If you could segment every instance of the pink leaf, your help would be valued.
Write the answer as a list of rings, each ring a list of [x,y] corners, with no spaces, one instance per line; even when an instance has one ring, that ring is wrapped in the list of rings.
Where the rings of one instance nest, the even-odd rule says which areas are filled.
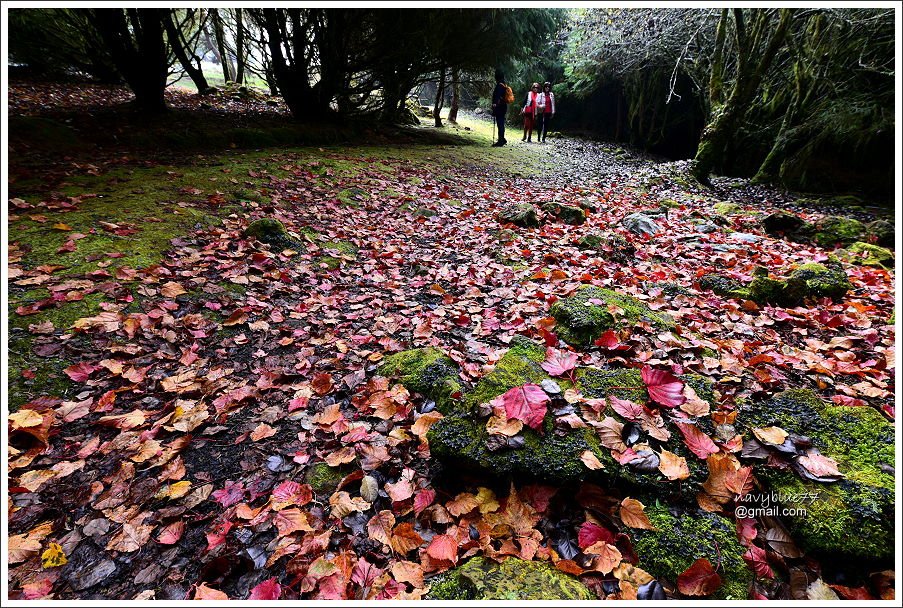
[[[277,579],[274,577],[263,581],[252,589],[248,598],[250,600],[277,600],[280,598],[282,591],[282,586],[278,583]]]
[[[227,508],[241,501],[244,496],[246,490],[242,482],[237,482],[227,481],[223,489],[218,490],[212,493],[213,498],[225,508]]]
[[[608,396],[608,403],[616,413],[625,418],[632,420],[638,420],[642,418],[644,411],[643,406],[628,400],[621,399],[614,396]]]
[[[561,376],[574,369],[576,365],[578,358],[576,353],[561,351],[551,348],[547,348],[546,353],[546,359],[539,365],[552,376]]]
[[[434,502],[436,495],[436,491],[431,489],[422,489],[417,492],[414,501],[414,509],[415,515],[419,515],[420,513]]]
[[[767,561],[767,553],[762,549],[752,544],[746,553],[742,556],[748,566],[758,577],[765,578],[773,578],[774,574]]]
[[[666,407],[673,408],[682,404],[687,400],[683,393],[683,382],[671,373],[665,370],[656,370],[648,366],[644,366],[641,371],[642,378],[646,386],[651,400],[656,402]]]
[[[599,541],[603,541],[614,546],[616,542],[616,537],[608,529],[586,520],[578,532],[578,543],[581,549],[585,549]]]
[[[608,349],[612,349],[618,346],[620,342],[617,336],[613,330],[607,330],[593,343],[596,345]]]
[[[499,405],[504,406],[507,418],[520,420],[535,430],[540,428],[547,411],[546,403],[549,401],[549,397],[541,387],[535,384],[526,384],[512,389],[490,401],[493,406]]]
[[[99,367],[82,361],[81,363],[67,367],[63,371],[73,382],[85,382],[93,372],[99,369]]]
[[[710,437],[701,431],[694,425],[685,423],[675,422],[675,424],[683,435],[686,444],[695,455],[704,460],[710,455],[719,452],[718,446],[714,443]]]

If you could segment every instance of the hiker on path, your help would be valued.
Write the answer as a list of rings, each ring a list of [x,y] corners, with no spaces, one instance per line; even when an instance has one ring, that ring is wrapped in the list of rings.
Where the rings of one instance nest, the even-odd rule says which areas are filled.
[[[555,113],[555,104],[554,95],[551,91],[551,86],[550,82],[545,82],[543,86],[543,91],[539,95],[537,99],[537,138],[538,142],[545,142],[547,129],[549,124]]]
[[[523,109],[524,123],[524,133],[521,141],[531,142],[537,110],[537,100],[540,88],[538,83],[533,83],[530,90],[527,94],[526,103]]]
[[[503,146],[508,142],[505,138],[505,122],[508,105],[508,103],[513,102],[513,93],[510,92],[510,88],[504,83],[504,76],[500,69],[495,72],[495,78],[497,83],[492,96],[492,113],[498,129],[498,140],[491,145],[494,147],[499,147]]]

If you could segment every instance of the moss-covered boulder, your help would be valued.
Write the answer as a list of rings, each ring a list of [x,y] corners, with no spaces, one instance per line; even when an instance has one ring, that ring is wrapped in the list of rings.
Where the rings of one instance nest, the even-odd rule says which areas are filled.
[[[343,478],[353,472],[353,468],[349,466],[332,467],[324,462],[319,462],[309,466],[305,471],[304,476],[304,482],[311,486],[314,492],[320,495],[329,495],[333,493]]]
[[[738,204],[722,201],[716,203],[713,207],[714,212],[719,215],[726,216],[735,214],[740,213],[741,209]]]
[[[597,600],[596,596],[575,577],[561,572],[547,562],[529,561],[511,557],[500,563],[481,557],[474,557],[459,567],[441,574],[430,581],[429,600]]]
[[[715,599],[747,599],[749,586],[753,577],[741,556],[746,550],[738,541],[734,524],[721,516],[696,509],[685,509],[647,503],[645,511],[655,530],[633,530],[634,548],[639,560],[639,567],[657,577],[666,579],[675,584],[678,576],[700,558],[706,558],[714,565],[720,564],[719,574],[723,583],[711,597]]]
[[[840,301],[852,286],[842,266],[835,262],[823,265],[816,263],[804,264],[795,269],[790,275],[789,280],[804,280],[808,289],[808,294],[817,297],[828,297]]]
[[[858,265],[893,269],[895,262],[895,256],[893,251],[880,246],[859,241],[842,250],[837,252],[838,256],[842,259],[850,263]]]
[[[697,280],[700,289],[707,291],[711,291],[719,295],[730,297],[741,297],[746,295],[743,284],[738,280],[719,274],[713,273],[702,276]]]
[[[289,234],[282,222],[276,219],[270,218],[263,218],[254,221],[249,224],[244,231],[243,236],[246,238],[254,238],[266,244],[283,249],[299,249],[304,246],[301,241]]]
[[[893,223],[886,220],[876,220],[866,224],[866,229],[867,233],[878,246],[890,248],[895,247],[895,228]]]
[[[522,336],[515,336],[512,340],[509,349],[496,364],[492,371],[487,374],[463,397],[462,402],[465,410],[470,411],[482,404],[488,402],[512,388],[528,383],[534,383],[538,384],[545,379],[550,379],[549,374],[539,366],[545,359],[545,349],[539,345]]]
[[[586,214],[585,210],[578,206],[572,206],[554,202],[542,204],[542,208],[544,212],[558,221],[570,225],[582,225],[586,220]]]
[[[846,245],[851,244],[862,239],[865,233],[865,226],[859,221],[855,219],[838,216],[826,216],[816,222],[814,227],[815,231],[813,237],[816,243],[823,247],[833,247],[836,245]]]
[[[510,223],[521,227],[530,228],[539,227],[540,223],[534,206],[528,203],[523,203],[519,204],[511,205],[499,212],[499,220],[504,223]]]
[[[834,459],[845,478],[835,483],[821,483],[805,480],[789,469],[781,470],[761,466],[756,468],[756,474],[766,487],[782,496],[815,495],[815,500],[783,505],[789,509],[789,529],[805,550],[822,552],[835,558],[840,555],[862,558],[891,559],[894,554],[894,476],[892,467],[895,461],[894,428],[878,411],[869,407],[834,406],[825,402],[810,390],[790,390],[779,394],[764,403],[743,403],[738,420],[743,426],[756,427],[778,426],[789,432],[808,437],[821,453]]]
[[[636,253],[636,248],[628,239],[619,234],[602,235],[594,232],[583,236],[578,240],[577,244],[580,249],[597,251],[602,256],[612,261],[623,264],[627,263],[633,259]]]
[[[439,349],[429,347],[408,350],[393,354],[384,359],[380,369],[381,375],[397,378],[408,391],[415,392],[435,401],[437,408],[443,412],[449,411],[455,404],[463,388],[459,379],[457,364]]]
[[[806,223],[803,219],[791,213],[784,211],[780,211],[770,214],[762,219],[762,226],[765,233],[774,236],[779,236],[795,232],[801,229]]]
[[[556,334],[569,344],[579,347],[589,347],[605,330],[613,328],[622,323],[633,325],[641,321],[647,321],[657,328],[663,330],[672,329],[675,325],[673,319],[666,314],[655,312],[634,297],[608,289],[587,286],[580,289],[573,295],[553,303],[550,312],[557,322]],[[620,309],[617,318],[609,310],[610,305]]]

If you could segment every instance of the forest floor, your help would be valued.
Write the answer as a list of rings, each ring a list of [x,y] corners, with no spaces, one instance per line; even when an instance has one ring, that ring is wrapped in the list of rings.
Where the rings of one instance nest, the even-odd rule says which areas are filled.
[[[822,488],[868,481],[868,491],[893,491],[893,457],[859,479],[847,447],[820,460],[790,423],[743,423],[744,404],[763,405],[786,389],[809,389],[833,406],[875,414],[890,429],[894,414],[894,287],[892,270],[843,262],[851,287],[843,297],[780,307],[712,294],[697,279],[714,271],[748,283],[761,265],[780,277],[799,265],[829,261],[833,248],[768,236],[761,217],[782,208],[808,221],[835,214],[867,222],[893,214],[847,197],[824,199],[750,185],[745,179],[716,178],[711,189],[691,182],[683,162],[663,162],[615,145],[557,136],[542,144],[521,142],[512,128],[505,148],[491,148],[491,123],[469,114],[458,125],[391,130],[329,128],[305,132],[285,124],[284,108],[227,100],[199,108],[196,96],[176,95],[174,115],[141,129],[109,91],[23,85],[11,92],[8,324],[10,594],[12,598],[109,599],[260,598],[421,598],[451,569],[478,555],[554,564],[553,572],[579,578],[594,597],[871,598],[893,593],[892,557],[857,564],[788,532],[778,517],[736,517],[735,508],[767,464]],[[380,369],[385,358],[410,348],[441,348],[457,366],[463,393],[490,375],[518,334],[549,350],[542,367],[569,389],[546,414],[560,436],[570,428],[605,428],[607,406],[624,416],[624,399],[600,403],[564,380],[579,368],[662,370],[707,378],[713,391],[705,396],[674,380],[695,408],[672,409],[643,372],[650,398],[635,419],[665,421],[681,432],[656,444],[657,481],[681,486],[685,467],[704,472],[688,504],[705,512],[708,533],[686,544],[696,552],[668,565],[652,553],[680,551],[671,538],[647,542],[654,524],[688,506],[680,495],[655,494],[605,472],[613,465],[584,452],[585,476],[560,482],[539,471],[511,476],[459,469],[431,456],[426,431],[443,417],[430,399]],[[616,327],[605,341],[577,350],[558,340],[550,306],[588,284],[615,290],[674,320],[666,329],[644,320]],[[547,208],[540,228],[501,224],[498,213],[520,203],[590,206],[583,225],[559,223]],[[251,221],[276,217],[303,247],[274,248],[242,234]],[[622,224],[625,215],[647,210],[662,230],[653,236],[635,235]],[[632,254],[580,247],[586,234],[627,238]],[[616,423],[627,444],[605,445],[622,458],[642,446]],[[747,450],[754,426],[762,451],[768,460]],[[708,528],[726,523],[731,539],[723,540]],[[521,423],[509,407],[505,424]]]

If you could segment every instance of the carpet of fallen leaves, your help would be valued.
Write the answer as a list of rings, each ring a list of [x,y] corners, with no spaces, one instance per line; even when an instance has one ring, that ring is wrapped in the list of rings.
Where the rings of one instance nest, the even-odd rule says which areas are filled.
[[[502,483],[443,468],[431,458],[425,432],[441,415],[420,397],[378,374],[386,355],[411,347],[437,345],[461,365],[463,381],[474,382],[489,371],[517,333],[558,349],[550,371],[566,371],[573,363],[699,373],[712,378],[720,396],[718,415],[729,416],[737,397],[762,398],[789,387],[810,387],[838,403],[879,408],[893,416],[894,330],[886,323],[894,304],[892,275],[881,269],[848,267],[854,289],[842,303],[819,301],[809,308],[781,309],[730,300],[697,289],[695,279],[713,270],[748,279],[757,265],[775,269],[827,258],[821,248],[768,238],[751,216],[731,215],[732,229],[762,236],[759,242],[738,244],[719,231],[700,235],[690,220],[710,217],[714,193],[677,187],[663,170],[642,159],[617,160],[606,145],[560,139],[544,148],[549,167],[532,178],[511,178],[488,164],[437,171],[430,164],[372,158],[385,166],[330,185],[289,152],[274,153],[288,176],[250,172],[248,182],[264,196],[215,228],[176,236],[161,265],[107,271],[108,259],[83,277],[55,276],[56,267],[10,264],[10,280],[40,283],[59,300],[99,291],[107,295],[100,314],[77,320],[72,329],[32,324],[33,346],[48,356],[67,351],[74,397],[44,394],[10,416],[9,580],[12,598],[415,599],[424,596],[431,576],[477,555],[548,561],[578,575],[602,598],[631,598],[648,579],[632,568],[631,530],[647,526],[641,502],[587,482],[569,490],[520,479]],[[676,318],[677,330],[660,334],[644,323],[610,336],[611,345],[577,353],[556,340],[548,307],[585,283],[614,288]],[[818,579],[818,562],[782,557],[765,541],[763,523],[745,519],[737,523],[751,566],[759,575],[752,597],[789,597],[792,571]],[[599,206],[583,227],[547,223],[537,230],[498,225],[497,212],[512,203],[571,202],[589,198]],[[245,225],[259,217],[278,217],[296,234],[307,226],[322,235],[300,251],[276,251],[240,236]],[[577,238],[591,231],[622,234],[638,248],[635,258],[622,265],[576,247]],[[677,200],[656,237],[638,238],[619,225],[622,216],[656,206],[663,197]],[[787,206],[782,194],[758,188],[734,192],[726,187],[716,195],[754,211]],[[681,593],[698,596],[717,587],[710,564],[699,561],[677,581]],[[337,489],[316,493],[304,475],[319,462],[343,469]],[[841,596],[872,597],[875,589],[837,587]],[[357,252],[330,250],[327,241],[348,240]],[[686,295],[665,295],[661,282],[686,287]],[[336,189],[356,188],[353,203],[337,198]],[[682,476],[679,461],[664,463],[675,480]],[[665,176],[646,190],[639,183],[650,174]],[[354,147],[326,158],[359,158]],[[340,260],[337,267],[320,260],[324,254]],[[41,213],[40,205],[11,213]],[[89,197],[69,204],[91,205]]]

